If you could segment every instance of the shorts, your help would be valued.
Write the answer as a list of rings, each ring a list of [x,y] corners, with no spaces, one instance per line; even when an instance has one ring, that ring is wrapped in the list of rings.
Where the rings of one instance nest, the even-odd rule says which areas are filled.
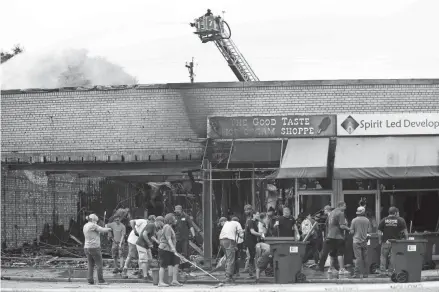
[[[139,258],[139,262],[142,263],[146,263],[150,262],[153,258],[152,257],[151,249],[147,249],[138,245],[136,245],[137,250]]]
[[[180,261],[180,260],[173,252],[160,249],[159,250],[159,255],[160,263],[160,267],[165,268],[172,266],[179,265]]]
[[[135,259],[139,256],[138,255],[137,249],[135,244],[128,243],[128,257],[130,257],[131,259]]]
[[[122,244],[122,246],[120,249],[119,244],[120,243],[112,242],[111,252],[112,254],[112,258],[115,259],[119,258],[120,257],[124,257],[126,253],[126,244]]]
[[[262,250],[258,244],[256,247],[256,254],[255,258],[256,260],[256,264],[257,268],[261,270],[265,270],[268,266],[269,264],[272,260],[272,258],[270,250]]]
[[[344,256],[345,252],[345,241],[342,239],[334,239],[330,238],[332,239],[327,239],[327,243],[329,248],[329,254],[331,257]]]

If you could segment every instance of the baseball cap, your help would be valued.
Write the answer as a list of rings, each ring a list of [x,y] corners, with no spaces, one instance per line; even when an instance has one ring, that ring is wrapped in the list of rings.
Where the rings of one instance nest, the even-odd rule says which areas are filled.
[[[365,212],[365,208],[361,206],[357,208],[357,210],[356,214],[359,215],[366,213]]]

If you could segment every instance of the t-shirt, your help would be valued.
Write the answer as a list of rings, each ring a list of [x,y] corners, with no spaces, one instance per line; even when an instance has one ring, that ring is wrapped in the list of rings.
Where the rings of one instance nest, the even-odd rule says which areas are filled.
[[[295,219],[293,217],[289,217],[287,218],[283,216],[282,216],[278,218],[279,223],[278,227],[279,235],[277,236],[282,237],[293,237],[294,235],[294,233],[293,228],[296,223]]]
[[[135,229],[139,234],[148,223],[148,221],[144,219],[138,219],[133,221],[135,221]],[[138,241],[138,236],[135,236],[134,229],[130,232],[127,242],[136,245],[137,239]]]
[[[344,235],[344,231],[341,227],[341,225],[345,225],[346,221],[345,216],[343,211],[337,208],[336,208],[329,214],[328,219],[328,233],[327,238],[330,239],[339,239],[343,240],[345,239]]]
[[[189,235],[190,229],[192,226],[192,222],[188,215],[183,214],[181,215],[176,215],[177,222],[175,228],[175,232],[177,240],[178,241],[183,240],[187,240],[189,239]]]
[[[256,221],[252,219],[248,219],[246,224],[245,231],[245,244],[251,246],[256,246],[256,245],[258,241],[258,237],[252,234],[251,233],[251,229],[254,229],[254,231],[258,232],[258,225]]]
[[[233,240],[238,242],[239,236],[239,231],[243,230],[242,229],[241,225],[239,222],[235,221],[226,221],[221,231],[219,237],[220,241],[222,239],[228,239]]]
[[[138,245],[144,248],[148,249],[150,248],[150,244],[152,245],[151,237],[155,234],[156,230],[156,228],[155,223],[148,223],[139,234],[139,237],[136,243]]]
[[[407,228],[405,220],[403,218],[395,216],[389,216],[383,219],[382,219],[377,229],[383,233],[383,242],[385,242],[390,239],[400,239],[401,237],[401,232]]]
[[[176,236],[174,231],[170,225],[168,224],[164,225],[164,226],[160,235],[159,242],[159,248],[163,250],[170,251],[172,251],[171,247],[169,244],[169,240],[170,238],[175,248],[176,244]]]
[[[100,248],[100,232],[104,232],[103,228],[92,222],[89,222],[84,225],[83,230],[85,240],[84,241],[84,248]]]
[[[371,230],[371,223],[367,217],[363,216],[359,216],[355,218],[354,218],[351,224],[350,230],[354,232],[353,237],[353,243],[363,243],[367,241],[367,235]]]
[[[125,235],[126,231],[126,227],[121,223],[117,224],[116,222],[113,222],[107,225],[107,227],[112,229],[112,231],[111,233],[113,238],[116,243],[120,243],[122,239]]]

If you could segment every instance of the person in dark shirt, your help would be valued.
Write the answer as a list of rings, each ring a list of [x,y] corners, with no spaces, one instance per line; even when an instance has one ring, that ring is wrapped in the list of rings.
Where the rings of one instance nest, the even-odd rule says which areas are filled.
[[[325,222],[324,235],[324,237],[322,251],[319,261],[319,266],[318,264],[317,270],[323,272],[327,258],[330,252],[330,247],[327,242],[328,226],[328,221],[329,215],[333,210],[334,209],[330,206],[328,205],[324,207]],[[331,255],[332,257],[332,261],[336,262],[333,259],[333,255]]]
[[[339,274],[350,274],[344,267],[345,240],[345,231],[350,232],[350,228],[347,225],[344,212],[346,209],[346,202],[339,202],[336,209],[335,209],[329,214],[328,221],[328,228],[327,243],[329,246],[331,256],[337,256],[339,267]],[[335,268],[332,264],[328,272],[335,272]]]
[[[401,233],[403,233],[406,240],[408,237],[408,235],[406,223],[404,219],[398,216],[398,209],[393,206],[389,208],[389,216],[382,219],[378,226],[379,245],[381,243],[380,269],[381,273],[387,275],[386,268],[389,263],[388,262],[389,254],[391,254],[391,244],[389,240],[401,239]]]
[[[177,243],[176,244],[176,249],[178,253],[182,255],[186,258],[189,258],[189,246],[190,234],[194,239],[195,235],[195,231],[193,226],[190,217],[183,213],[182,206],[178,205],[175,208],[175,215],[177,222],[175,226],[175,231]],[[186,263],[181,264],[181,268],[187,268],[188,264]]]
[[[267,228],[267,237],[271,237],[275,236],[275,230],[274,225],[276,221],[275,217],[274,215],[275,211],[273,207],[270,207],[267,212],[267,215],[265,220]]]
[[[149,262],[153,259],[152,254],[153,242],[158,242],[156,235],[157,231],[161,229],[164,225],[163,217],[158,217],[154,223],[150,223],[146,225],[140,233],[136,243],[136,247],[139,255],[139,259],[140,267],[143,272],[143,279],[152,281],[152,278],[148,274],[148,268]]]
[[[249,253],[249,267],[248,271],[251,278],[253,277],[253,273],[255,270],[255,262],[256,250],[256,246],[259,241],[259,239],[263,237],[264,235],[258,231],[258,220],[256,214],[254,214],[252,219],[248,219],[245,226],[245,230],[244,241]]]
[[[296,220],[291,216],[291,212],[289,208],[285,207],[283,210],[283,216],[279,217],[274,226],[276,229],[277,227],[277,233],[278,237],[294,237],[297,239],[295,240],[300,240],[300,235],[296,224]]]

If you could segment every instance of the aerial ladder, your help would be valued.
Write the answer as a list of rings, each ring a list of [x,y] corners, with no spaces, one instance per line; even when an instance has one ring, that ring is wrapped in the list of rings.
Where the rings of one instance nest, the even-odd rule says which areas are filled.
[[[222,54],[231,69],[240,82],[244,82],[255,81],[259,81],[259,79],[254,72],[231,38],[231,30],[229,25],[219,16],[214,16],[209,8],[205,14],[189,24],[197,30],[194,33],[198,35],[202,43],[214,42],[217,47]]]

